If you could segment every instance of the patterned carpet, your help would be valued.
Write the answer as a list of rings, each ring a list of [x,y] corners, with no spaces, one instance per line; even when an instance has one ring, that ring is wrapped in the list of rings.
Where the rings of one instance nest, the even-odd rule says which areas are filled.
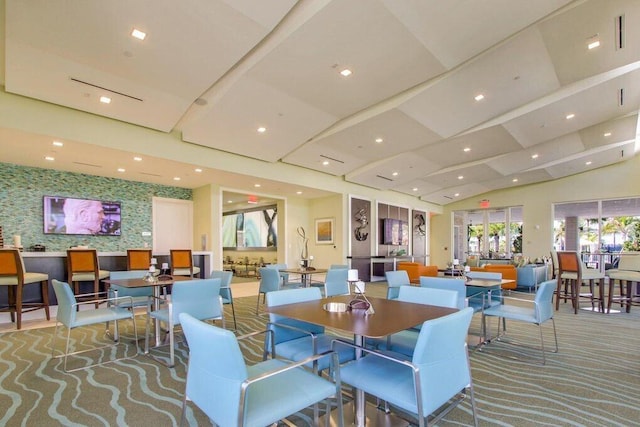
[[[605,315],[583,311],[576,315],[564,304],[556,316],[561,353],[548,355],[546,367],[535,364],[530,360],[531,351],[514,353],[502,343],[490,344],[486,350],[472,353],[472,369],[481,426],[640,426],[640,310],[636,306],[631,313]],[[170,369],[145,356],[65,374],[60,360],[50,358],[51,328],[0,334],[0,414],[0,426],[178,426],[184,386],[186,349],[182,343],[177,348],[177,366]],[[255,316],[256,297],[236,298],[236,310],[240,333],[264,328],[265,316]],[[534,344],[538,344],[538,331],[536,327],[509,323],[510,336]],[[468,405],[464,404],[450,413],[440,426],[468,425],[471,419]],[[73,334],[76,338],[89,342],[104,340],[104,327],[95,327]],[[211,425],[198,409],[191,407],[188,413],[188,425]],[[261,353],[260,343],[248,342],[243,349],[248,360],[259,360]],[[382,294],[384,286],[375,284],[367,287],[370,295]],[[141,337],[144,330],[144,316],[137,316]],[[479,316],[475,315],[471,330],[479,330]],[[515,355],[529,359],[518,361],[505,357]],[[550,327],[544,336],[551,342]],[[85,358],[74,363],[85,363]]]

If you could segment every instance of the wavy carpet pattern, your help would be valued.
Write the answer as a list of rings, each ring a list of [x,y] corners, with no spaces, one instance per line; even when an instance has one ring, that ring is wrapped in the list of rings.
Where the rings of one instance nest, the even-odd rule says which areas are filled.
[[[631,313],[605,315],[583,311],[576,315],[564,304],[556,316],[560,353],[548,355],[546,366],[535,364],[530,350],[511,351],[512,347],[497,342],[471,354],[472,370],[481,426],[640,426],[640,309],[634,308]],[[61,359],[50,359],[52,327],[34,330],[3,333],[0,337],[0,412],[0,426],[178,426],[183,395],[187,350],[184,344],[177,345],[177,365],[172,370],[141,354],[135,358],[67,374],[63,372]],[[240,334],[264,328],[266,316],[255,316],[256,296],[235,299]],[[509,337],[538,345],[538,331],[536,327],[510,322]],[[471,420],[469,406],[466,402],[449,414],[439,425],[446,426],[468,425]],[[79,342],[105,342],[104,327],[91,327],[72,334]],[[261,341],[247,341],[242,344],[247,360],[259,360],[262,353]],[[206,417],[192,405],[188,412],[188,425],[210,425]],[[116,353],[107,349],[70,362],[70,368],[99,357],[111,358]],[[385,291],[380,284],[366,288],[373,295]],[[144,316],[136,316],[140,335],[144,333]],[[478,330],[480,317],[475,315],[471,330]],[[545,331],[546,342],[551,343],[551,330],[549,326]],[[122,328],[123,342],[133,345],[126,337],[127,328]],[[525,360],[512,360],[511,355]],[[64,344],[58,339],[58,349]]]

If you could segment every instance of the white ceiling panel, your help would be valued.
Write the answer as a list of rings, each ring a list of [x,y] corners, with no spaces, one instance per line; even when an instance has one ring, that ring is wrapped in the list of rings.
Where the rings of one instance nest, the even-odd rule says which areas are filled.
[[[509,188],[573,174],[614,163],[635,155],[640,99],[640,0],[489,0],[404,0],[270,0],[185,0],[179,4],[170,0],[136,1],[0,0],[5,28],[0,33],[0,84],[5,83],[7,92],[180,136],[176,144],[190,143],[209,148],[211,157],[227,152],[271,163],[274,169],[285,163],[329,174],[360,185],[401,192],[439,205],[494,189]],[[34,166],[52,150],[44,143],[35,144],[42,154],[23,149],[25,145],[57,135],[27,135],[13,117],[15,96],[0,97],[0,143],[7,161]],[[196,186],[203,179],[186,169],[180,151],[174,168],[161,160],[138,167],[127,164],[127,174],[137,171],[134,179],[165,182],[169,170],[185,171],[181,185]],[[106,166],[95,165],[95,140],[68,142],[88,145],[86,150],[75,148],[76,158],[62,152],[54,167],[81,173],[112,174]],[[148,33],[144,42],[129,36],[134,27]],[[596,36],[601,45],[589,51],[585,44]],[[616,18],[623,15],[623,33],[616,33]],[[32,101],[22,98],[18,106],[28,112]],[[109,106],[96,101],[105,94],[113,98]],[[354,73],[346,78],[338,73],[348,66]]]

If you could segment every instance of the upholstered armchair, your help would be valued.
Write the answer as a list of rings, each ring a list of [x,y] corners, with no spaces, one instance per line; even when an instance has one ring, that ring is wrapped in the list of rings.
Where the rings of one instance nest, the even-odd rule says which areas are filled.
[[[426,266],[415,262],[406,262],[402,261],[397,263],[397,270],[403,270],[407,271],[409,278],[412,283],[418,283],[421,276],[434,276],[434,277],[438,275],[438,270],[437,266],[433,265]]]

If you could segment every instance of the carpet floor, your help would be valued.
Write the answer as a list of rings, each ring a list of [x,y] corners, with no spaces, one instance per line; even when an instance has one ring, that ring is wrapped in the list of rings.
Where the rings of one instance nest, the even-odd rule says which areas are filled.
[[[531,357],[539,355],[531,350],[513,350],[510,346],[493,342],[482,350],[471,353],[472,372],[481,426],[640,426],[640,309],[634,308],[632,312],[606,315],[582,310],[575,316],[569,306],[563,304],[555,316],[560,350],[558,354],[548,354],[546,366],[537,365]],[[63,372],[61,359],[51,359],[52,327],[10,332],[0,334],[0,413],[0,426],[174,426],[179,424],[188,351],[184,343],[177,344],[177,366],[171,369],[141,354],[134,358],[67,374]],[[261,305],[261,315],[255,316],[256,296],[235,297],[239,334],[264,328],[266,317]],[[534,326],[509,322],[509,337],[535,345],[539,342],[538,329]],[[442,426],[468,425],[471,421],[469,404],[465,402],[438,424]],[[104,328],[100,326],[74,331],[72,336],[80,342],[105,342]],[[241,346],[248,362],[260,360],[261,342],[245,341]],[[190,404],[187,419],[190,426],[211,425],[199,409]],[[96,352],[69,362],[70,367],[86,364],[91,360],[113,357],[110,350]],[[384,292],[384,284],[367,286],[368,294],[381,296]],[[134,345],[125,334],[130,331],[122,324],[123,341],[133,351]],[[137,316],[140,337],[144,332],[145,316]],[[480,316],[476,315],[471,326],[471,332],[479,330]],[[552,344],[550,323],[545,329],[545,341]],[[230,307],[226,306],[227,329],[232,327]],[[56,348],[62,348],[63,340],[58,339]],[[167,356],[166,350],[159,350],[157,354]]]

